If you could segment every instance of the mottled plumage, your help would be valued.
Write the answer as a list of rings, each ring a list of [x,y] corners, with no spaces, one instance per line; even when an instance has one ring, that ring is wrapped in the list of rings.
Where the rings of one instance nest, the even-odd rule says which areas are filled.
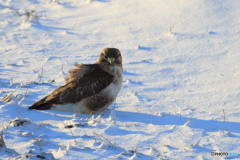
[[[66,84],[57,88],[50,94],[32,105],[29,109],[46,110],[48,109],[60,111],[68,111],[86,113],[90,114],[100,110],[106,109],[116,99],[117,95],[121,88],[122,82],[122,59],[121,54],[119,50],[115,48],[106,48],[102,50],[96,64],[76,64],[74,69],[70,70],[68,75],[65,78]]]

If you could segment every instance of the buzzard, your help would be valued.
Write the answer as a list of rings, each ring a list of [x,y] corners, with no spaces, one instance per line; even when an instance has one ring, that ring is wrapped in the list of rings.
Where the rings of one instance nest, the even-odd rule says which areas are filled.
[[[69,70],[69,74],[65,78],[66,84],[57,88],[51,93],[45,97],[33,104],[29,109],[43,110],[47,110],[49,109],[58,111],[62,111],[77,112],[89,114],[106,109],[110,105],[112,104],[121,88],[122,84],[122,58],[121,54],[119,50],[115,48],[104,48],[101,52],[99,57],[97,61],[93,64],[76,64],[74,69]]]

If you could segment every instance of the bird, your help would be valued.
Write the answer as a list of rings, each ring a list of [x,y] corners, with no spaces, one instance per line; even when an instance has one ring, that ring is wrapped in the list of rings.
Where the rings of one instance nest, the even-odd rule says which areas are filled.
[[[51,93],[35,103],[28,108],[31,110],[50,110],[70,112],[74,112],[88,114],[92,114],[96,112],[102,111],[108,108],[115,100],[121,88],[122,84],[122,74],[123,70],[122,63],[122,56],[120,50],[116,48],[104,48],[101,52],[96,62],[92,64],[75,64],[75,69],[70,69],[68,74],[65,79],[66,84],[55,89]]]

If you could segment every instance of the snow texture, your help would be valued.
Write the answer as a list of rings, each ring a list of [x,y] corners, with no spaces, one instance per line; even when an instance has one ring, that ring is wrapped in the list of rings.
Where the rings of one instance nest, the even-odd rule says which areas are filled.
[[[169,159],[184,160],[199,159],[203,160],[234,159],[240,159],[240,35],[240,1],[235,0],[137,0],[9,0],[0,0],[0,99],[0,159],[14,159],[18,160],[35,159],[65,159],[69,160],[88,159],[142,159]],[[51,92],[55,88],[64,84],[64,78],[69,70],[77,63],[91,64],[95,62],[101,50],[106,47],[112,47],[119,48],[123,57],[123,86],[114,104],[103,112],[92,115],[67,112],[27,110],[30,105]],[[212,156],[210,152],[223,152],[234,153],[227,156]]]

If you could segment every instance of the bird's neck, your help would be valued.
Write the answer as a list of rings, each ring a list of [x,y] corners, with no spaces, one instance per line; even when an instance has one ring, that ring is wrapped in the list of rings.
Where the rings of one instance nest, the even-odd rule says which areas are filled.
[[[110,74],[115,75],[119,76],[118,77],[122,76],[122,72],[123,70],[122,65],[119,64],[119,65],[110,66],[108,65],[99,64],[100,67],[104,70]]]

